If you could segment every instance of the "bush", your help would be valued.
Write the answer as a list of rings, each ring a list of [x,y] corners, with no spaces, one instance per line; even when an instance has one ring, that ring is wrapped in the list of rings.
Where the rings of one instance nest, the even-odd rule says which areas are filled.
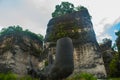
[[[63,15],[72,13],[78,11],[82,10],[86,10],[88,9],[82,6],[74,7],[75,6],[71,3],[67,2],[63,2],[59,5],[56,5],[55,10],[52,14],[53,19],[54,17],[58,17]]]
[[[87,73],[80,73],[82,74],[77,74],[72,77],[71,77],[65,80],[96,80],[98,79],[91,74]]]
[[[17,80],[17,75],[16,74],[8,73],[6,74],[0,73],[0,80]]]
[[[4,74],[6,73],[0,73],[0,80],[38,80],[40,79],[36,79],[29,76],[20,77],[19,78],[17,74],[9,73]]]
[[[119,77],[120,73],[118,69],[119,65],[118,67],[119,61],[119,55],[117,54],[113,57],[112,62],[111,60],[109,67],[110,65],[110,75],[108,76],[113,77]]]

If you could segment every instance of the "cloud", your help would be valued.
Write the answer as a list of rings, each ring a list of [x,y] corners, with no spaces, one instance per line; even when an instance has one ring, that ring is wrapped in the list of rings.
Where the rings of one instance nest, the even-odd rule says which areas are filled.
[[[114,32],[118,32],[119,31],[115,29]]]
[[[102,34],[104,35],[100,35],[98,38],[100,44],[104,38],[113,39],[111,38],[113,37],[108,34]]]
[[[44,35],[45,34],[45,30],[47,23],[50,18],[50,14],[49,9],[41,8],[41,7],[38,9],[35,4],[32,4],[32,1],[24,0],[26,1],[22,0],[20,5],[18,5],[12,6],[12,5],[9,1],[9,0],[7,1],[3,1],[3,3],[0,13],[1,11],[0,18],[0,26],[3,26],[1,27],[0,28],[5,27],[12,25],[21,25],[24,29],[28,29],[27,28],[36,33],[40,33]],[[17,2],[13,2],[11,3],[18,4],[18,2]],[[5,9],[2,9],[3,8]]]
[[[56,4],[60,4],[62,2],[60,1],[65,1],[65,0],[0,0],[0,29],[4,27],[6,27],[12,25],[19,25],[23,27],[24,29],[28,29],[36,33],[40,33],[44,35],[45,35],[48,22],[51,18],[51,13],[54,11],[55,7]],[[82,5],[88,8],[89,12],[92,17],[93,26],[98,40],[100,41],[103,35],[110,37],[106,32],[107,29],[111,28],[113,24],[115,24],[120,21],[120,15],[119,17],[120,12],[118,8],[120,7],[119,2],[119,0],[113,1],[115,0],[87,0],[89,1],[81,0],[66,0],[72,3],[77,6],[78,5]]]
[[[120,23],[120,15],[113,23],[113,25],[117,25],[115,24]]]

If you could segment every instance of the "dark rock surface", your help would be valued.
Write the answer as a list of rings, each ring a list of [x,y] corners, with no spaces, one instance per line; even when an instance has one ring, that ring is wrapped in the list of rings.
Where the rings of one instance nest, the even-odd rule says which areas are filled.
[[[72,40],[70,38],[66,37],[62,38],[57,40],[56,53],[56,57],[54,58],[56,58],[54,62],[52,63],[50,62],[48,66],[43,69],[45,70],[41,71],[36,71],[35,68],[29,69],[28,72],[31,76],[35,77],[39,77],[40,79],[41,80],[61,80],[66,78],[70,75],[71,75],[74,69],[73,54],[73,47]]]
[[[116,52],[112,50],[114,49],[111,48],[112,44],[112,41],[111,40],[107,41],[105,43],[101,44],[100,43],[100,48],[102,53],[103,59],[105,66],[106,71],[109,76],[110,70],[110,63],[112,60]]]
[[[50,69],[50,72],[48,74],[50,79],[53,80],[58,80],[59,79],[60,80],[67,77],[71,74],[72,74],[73,70],[74,70],[73,55],[73,47],[72,40],[71,39],[66,37],[67,38],[62,38],[57,41],[56,54],[56,55],[55,59],[56,57],[55,61]]]
[[[27,75],[27,68],[32,66],[33,67],[34,67],[37,69],[41,67],[39,65],[42,59],[40,56],[41,54],[42,56],[43,42],[36,39],[34,39],[27,35],[22,33],[17,33],[15,34],[11,33],[11,34],[0,36],[0,73],[5,73],[10,72],[18,74],[21,76]]]
[[[106,77],[106,73],[102,56],[99,45],[98,44],[96,40],[96,36],[94,31],[90,16],[88,12],[88,10],[84,9],[86,10],[83,10],[69,14],[54,18],[49,21],[46,32],[45,41],[45,45],[46,47],[49,42],[49,45],[52,45],[51,42],[55,42],[56,44],[56,40],[60,38],[57,31],[59,28],[60,30],[62,26],[64,32],[68,32],[69,33],[65,36],[71,37],[73,42],[74,48],[74,73],[88,72],[89,73],[93,74],[99,78],[104,78]],[[54,44],[54,46],[50,46],[48,47],[54,50],[56,49]],[[75,33],[74,28],[77,27],[77,34]],[[68,34],[73,34],[72,36]],[[51,41],[51,37],[54,37],[52,39]],[[54,52],[53,50],[52,52]],[[52,33],[52,36],[51,35]]]

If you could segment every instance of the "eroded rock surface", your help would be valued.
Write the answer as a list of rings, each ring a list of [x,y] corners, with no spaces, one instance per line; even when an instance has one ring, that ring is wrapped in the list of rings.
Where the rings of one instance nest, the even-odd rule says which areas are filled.
[[[50,46],[48,47],[50,48],[54,50],[55,50],[55,45],[52,44],[52,42],[55,42],[56,44],[56,40],[64,36],[68,36],[68,37],[72,38],[74,47],[74,67],[74,73],[88,72],[89,73],[93,74],[99,78],[104,78],[106,77],[106,73],[102,56],[99,45],[98,44],[96,40],[96,36],[94,32],[92,23],[90,17],[89,13],[88,12],[86,8],[85,10],[83,10],[69,14],[55,18],[54,18],[49,21],[46,33],[45,42],[48,43],[44,45],[47,45],[49,43]],[[50,52],[55,52],[53,51],[52,51]]]
[[[0,73],[5,73],[10,72],[15,73],[21,75],[19,76],[27,75],[27,68],[32,66],[33,67],[35,67],[37,69],[41,67],[39,65],[42,59],[41,59],[40,55],[42,55],[43,43],[43,42],[33,38],[25,34],[21,33],[17,32],[19,33],[13,33],[5,35],[0,36]]]

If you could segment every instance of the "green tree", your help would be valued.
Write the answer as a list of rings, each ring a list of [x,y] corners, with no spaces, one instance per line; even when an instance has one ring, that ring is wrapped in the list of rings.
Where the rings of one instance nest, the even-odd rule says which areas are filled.
[[[119,53],[120,53],[120,30],[114,34],[118,35],[117,36],[116,43]]]
[[[55,17],[62,16],[63,15],[72,13],[76,11],[86,10],[88,9],[83,6],[73,7],[75,6],[71,3],[67,2],[63,2],[59,5],[56,5],[55,10],[52,14],[53,19]],[[90,18],[92,18],[91,15]]]
[[[110,67],[110,73],[109,73],[111,77],[120,77],[119,74],[120,76],[120,70],[118,69],[119,67],[119,55],[116,53],[113,58],[109,65]]]
[[[82,6],[78,6],[74,9],[76,9],[76,11],[78,11],[86,9],[86,8]]]
[[[117,46],[118,52],[117,51],[113,58],[111,62],[110,63],[110,76],[115,77],[120,77],[120,29],[119,31],[115,33],[117,35],[116,44],[115,46]]]
[[[52,14],[52,17],[55,17],[60,16],[65,14],[74,12],[75,10],[74,9],[74,5],[71,3],[67,2],[63,2],[59,5],[56,5],[56,9],[55,10]]]
[[[17,26],[10,26],[7,28],[3,28],[0,32],[0,36],[5,35],[10,35],[12,32],[12,34],[21,33],[21,34],[30,36],[32,39],[37,39],[41,41],[45,40],[44,39],[44,37],[40,34],[36,34],[28,30],[29,29],[23,30],[22,28],[22,26],[21,28],[18,24]]]

